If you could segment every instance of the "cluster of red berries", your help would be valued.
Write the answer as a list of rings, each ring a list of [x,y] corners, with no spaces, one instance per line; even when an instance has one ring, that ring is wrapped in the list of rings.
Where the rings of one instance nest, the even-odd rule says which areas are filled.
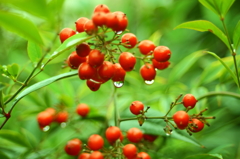
[[[48,130],[50,125],[52,122],[56,122],[62,124],[62,123],[66,123],[68,119],[68,112],[66,111],[61,111],[57,112],[56,109],[52,108],[48,108],[38,114],[37,117],[37,121],[41,130],[47,131]],[[81,103],[76,108],[76,113],[82,117],[86,117],[90,110],[89,106],[87,104]],[[46,129],[46,130],[44,129],[45,127]]]
[[[144,40],[140,42],[134,34],[128,33],[123,34],[121,38],[118,36],[127,29],[128,22],[127,15],[120,11],[110,12],[110,9],[104,4],[95,6],[91,20],[83,16],[76,21],[76,31],[69,28],[64,28],[59,34],[61,42],[63,42],[70,37],[78,33],[86,32],[87,34],[92,36],[92,42],[85,42],[76,46],[76,51],[72,52],[69,56],[66,63],[73,69],[78,69],[79,78],[86,81],[87,86],[93,91],[97,91],[101,85],[111,79],[116,87],[122,87],[126,73],[133,70],[136,63],[137,58],[135,55],[127,51],[123,52],[119,47],[124,47],[128,49],[131,49],[137,46],[140,52],[143,57],[139,57],[144,63],[140,69],[140,73],[146,84],[152,84],[155,78],[157,69],[162,70],[168,67],[170,63],[169,60],[171,56],[171,52],[169,48],[165,46],[156,46],[151,40]],[[110,28],[115,33],[110,39],[107,34]],[[115,60],[117,55],[118,62]]]
[[[84,147],[81,141],[81,140],[76,138],[69,140],[65,146],[65,151],[68,155],[77,156],[78,154],[78,159],[97,159],[110,158],[118,156],[120,151],[126,158],[137,159],[150,159],[151,157],[145,152],[137,152],[137,146],[133,144],[137,143],[143,140],[147,141],[152,142],[157,138],[157,136],[145,134],[139,129],[137,128],[132,128],[127,131],[126,136],[128,140],[129,141],[133,143],[129,144],[124,145],[122,142],[124,137],[122,132],[119,127],[113,126],[111,126],[106,129],[105,134],[106,140],[109,142],[110,146],[111,144],[110,149],[104,148],[104,138],[98,134],[94,134],[89,137],[85,146]]]

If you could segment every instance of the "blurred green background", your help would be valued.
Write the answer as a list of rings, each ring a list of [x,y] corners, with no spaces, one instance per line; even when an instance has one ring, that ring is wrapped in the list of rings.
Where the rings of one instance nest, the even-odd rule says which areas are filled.
[[[138,100],[151,107],[146,116],[161,116],[166,113],[171,102],[181,94],[192,93],[198,98],[212,91],[226,91],[239,93],[235,83],[225,69],[214,57],[204,54],[200,50],[207,50],[217,53],[233,70],[233,63],[228,49],[219,39],[209,32],[203,33],[185,29],[173,29],[179,24],[193,20],[209,20],[221,29],[223,29],[218,16],[203,6],[196,0],[106,0],[41,0],[37,1],[27,0],[0,0],[0,17],[6,13],[10,13],[29,20],[37,29],[42,40],[41,49],[43,53],[48,52],[52,54],[60,44],[58,34],[62,28],[75,28],[74,22],[81,17],[91,17],[94,7],[99,4],[105,4],[113,11],[123,11],[129,20],[128,29],[137,36],[138,40],[150,39],[157,45],[166,45],[172,50],[171,67],[163,71],[158,71],[154,84],[146,85],[140,77],[139,68],[143,63],[138,61],[134,71],[127,73],[125,82],[123,87],[117,89],[117,97],[116,101],[121,117],[133,117],[128,108],[132,101]],[[75,158],[66,155],[63,148],[67,141],[72,138],[77,137],[86,143],[87,137],[93,133],[103,134],[106,127],[113,124],[113,104],[112,95],[114,87],[111,81],[101,86],[100,90],[96,92],[91,92],[83,81],[76,76],[59,81],[28,95],[19,102],[14,109],[11,118],[0,132],[0,158],[21,158],[25,159],[44,158]],[[227,96],[213,96],[199,101],[195,109],[189,112],[193,114],[207,107],[210,109],[204,115],[209,116],[216,116],[216,120],[208,120],[211,126],[192,136],[182,131],[174,130],[172,136],[168,136],[163,132],[164,122],[157,120],[147,121],[141,128],[136,121],[125,122],[121,124],[121,130],[126,131],[131,127],[139,127],[146,133],[161,135],[153,144],[146,144],[149,153],[153,159],[167,159],[188,158],[200,154],[219,154],[228,159],[240,158],[240,145],[239,132],[240,117],[239,99]],[[8,18],[8,27],[0,19],[0,36],[1,52],[0,65],[10,65],[14,63],[18,64],[20,69],[18,80],[23,82],[34,67],[27,54],[27,36],[16,31],[22,24]],[[36,119],[37,114],[48,107],[56,107],[61,103],[70,114],[70,120],[66,127],[62,128],[56,124],[48,132],[42,132],[38,127]],[[42,72],[31,81],[29,85],[69,71],[69,68],[62,68],[63,62],[73,50],[69,50],[49,63]],[[240,1],[237,0],[230,9],[225,21],[229,32],[232,37],[234,29],[240,18],[239,9]],[[17,90],[20,86],[6,77],[0,76],[1,88],[6,98]],[[75,112],[77,103],[87,103],[92,108],[88,119],[80,119]],[[182,106],[178,106],[169,115],[173,115],[176,110],[183,110]],[[8,103],[6,110],[10,109],[12,103]],[[133,52],[140,55],[136,48]],[[1,124],[5,118],[1,118]]]

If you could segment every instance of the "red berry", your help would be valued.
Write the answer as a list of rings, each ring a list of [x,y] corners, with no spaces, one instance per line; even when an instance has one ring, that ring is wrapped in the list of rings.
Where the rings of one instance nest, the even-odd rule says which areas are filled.
[[[73,139],[67,142],[67,144],[65,146],[65,152],[69,155],[75,156],[78,155],[81,150],[82,144],[81,140],[80,140],[76,138],[74,139]]]
[[[60,41],[63,43],[65,40],[72,36],[76,34],[77,33],[73,30],[69,28],[65,28],[61,30],[59,34]]]
[[[49,108],[45,109],[45,112],[47,112],[51,114],[53,116],[55,116],[56,112],[57,111],[53,108]]]
[[[182,111],[178,111],[173,115],[173,119],[179,129],[185,129],[188,125],[189,120],[190,118],[188,114],[186,113],[188,112]]]
[[[131,103],[130,107],[130,111],[134,114],[136,115],[141,114],[141,112],[145,111],[144,110],[144,106],[142,102],[138,101],[135,101]]]
[[[132,70],[133,70],[134,67],[136,63],[136,57],[132,54],[128,52],[125,52],[121,53],[121,54],[119,58],[119,62],[123,69],[128,72]]]
[[[138,41],[136,36],[134,34],[130,33],[126,33],[122,36],[121,40],[121,44],[122,43],[126,45],[122,45],[125,47],[128,48],[132,48],[136,45]]]
[[[112,27],[112,30],[117,32],[122,31],[123,31],[127,28],[128,22],[128,18],[127,20],[126,14],[125,14],[121,12],[117,12],[116,14],[118,19],[118,24],[114,27]]]
[[[154,80],[156,75],[156,71],[154,67],[152,67],[154,66],[148,63],[145,63],[140,69],[140,73],[142,77],[144,80],[145,81],[150,81]]]
[[[77,55],[76,51],[75,51],[71,53],[68,58],[67,61],[68,66],[72,68],[73,69],[77,69],[81,63],[86,62],[86,57],[81,57]]]
[[[100,150],[104,145],[104,141],[102,137],[101,136],[97,134],[95,134],[91,135],[88,139],[88,140],[87,144],[90,149],[94,151]]]
[[[44,127],[50,125],[51,124],[53,120],[53,116],[50,112],[44,111],[42,112],[40,112],[37,116],[37,120],[40,127]]]
[[[110,11],[110,10],[107,5],[103,4],[99,4],[101,5],[97,5],[94,9],[94,14],[96,12],[100,12],[109,13]]]
[[[89,20],[85,22],[84,27],[83,27],[85,32],[89,35],[91,35],[96,32],[97,32],[97,28],[94,24],[92,20]]]
[[[91,51],[90,46],[86,43],[81,43],[83,44],[79,44],[76,49],[76,52],[78,56],[82,57],[86,57],[90,52]]]
[[[196,98],[191,94],[186,94],[183,98],[183,104],[186,108],[190,108],[190,109],[194,108],[197,102]]]
[[[119,127],[113,126],[109,126],[111,127],[108,127],[105,133],[106,137],[109,142],[114,142],[118,139],[119,139],[121,135],[121,131]]]
[[[147,134],[143,134],[144,141],[145,140],[146,140],[150,142],[154,142],[158,137],[159,136]]]
[[[159,46],[155,48],[153,53],[154,57],[155,60],[159,62],[165,62],[169,60],[171,56],[171,52],[169,48],[165,46]]]
[[[93,22],[95,26],[102,26],[106,24],[107,18],[106,19],[107,14],[103,12],[97,12],[93,14],[92,19]]]
[[[197,132],[201,131],[204,127],[204,123],[201,121],[197,119],[191,119],[193,120],[189,120],[189,130],[192,132]]]
[[[93,81],[88,79],[86,82],[87,85],[91,91],[96,91],[100,88],[101,84],[102,83],[97,83]]]
[[[85,117],[87,116],[90,110],[89,106],[86,104],[82,103],[78,105],[76,109],[76,111],[80,116]]]
[[[164,62],[160,62],[156,61],[153,57],[152,62],[152,63],[154,67],[155,68],[159,70],[163,70],[167,68],[169,68],[167,67],[171,64],[170,63],[169,61]]]
[[[68,118],[68,112],[64,112],[66,111],[57,113],[56,118],[55,116],[55,121],[59,123],[67,122]]]
[[[129,141],[136,143],[140,141],[141,141],[142,137],[143,139],[143,134],[141,130],[137,128],[133,128],[135,127],[132,128],[127,131],[127,137]]]
[[[79,66],[78,71],[79,78],[83,80],[92,78],[95,73],[95,69],[89,64],[86,62],[83,63]]]
[[[128,144],[124,146],[123,149],[123,153],[125,157],[130,158],[135,158],[137,155],[137,149],[135,145],[133,144]]]
[[[94,49],[92,50],[91,50],[88,56],[88,62],[91,66],[95,67],[99,67],[98,66],[102,65],[103,61],[104,61],[104,57],[105,55],[98,50]]]
[[[138,46],[140,51],[143,55],[147,55],[152,53],[154,50],[156,46],[155,45],[152,41],[148,40],[144,40],[140,42]]]
[[[86,31],[84,29],[84,24],[90,19],[83,17],[79,18],[75,23],[76,29],[79,33]]]
[[[112,76],[112,81],[124,81],[125,75],[126,75],[126,71],[123,69],[119,63],[116,63],[112,65],[115,67],[115,73],[113,77]]]
[[[88,153],[81,153],[78,157],[78,159],[89,159],[90,154]]]
[[[104,158],[103,154],[99,151],[93,151],[90,155],[88,159],[104,159]]]
[[[100,65],[98,69],[98,73],[101,79],[105,80],[106,81],[110,79],[114,76],[115,72],[115,68],[113,64],[112,63],[108,61],[104,61],[102,65]]]
[[[116,28],[118,25],[118,21],[119,23],[118,18],[118,17],[116,13],[108,13],[106,16],[106,26],[109,28]]]
[[[151,159],[151,158],[148,153],[144,152],[140,152],[137,154],[137,158],[135,159]]]

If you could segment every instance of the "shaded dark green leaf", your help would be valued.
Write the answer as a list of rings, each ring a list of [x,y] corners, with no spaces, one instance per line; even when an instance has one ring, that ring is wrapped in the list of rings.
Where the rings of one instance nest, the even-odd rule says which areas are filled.
[[[204,20],[195,20],[197,21],[192,21],[183,23],[179,25],[176,27],[174,28],[176,29],[183,28],[190,29],[202,32],[206,32],[207,31],[213,33],[215,35],[224,42],[224,43],[230,50],[230,44],[229,46],[228,40],[225,34],[216,26],[212,23],[208,21]]]
[[[30,21],[28,19],[24,18],[21,16],[16,14],[0,11],[0,25],[6,29],[19,35],[28,40],[29,40],[33,41],[38,44],[43,44],[43,42],[41,37],[36,26]]]
[[[34,63],[39,61],[39,60],[42,56],[42,54],[41,49],[39,45],[33,42],[29,41],[28,40],[27,52],[28,50],[28,55],[31,61],[34,62]]]
[[[3,138],[7,140],[20,145],[25,147],[29,147],[29,145],[26,140],[23,139],[20,133],[16,132],[17,131],[7,130],[1,130],[0,133],[1,138]]]

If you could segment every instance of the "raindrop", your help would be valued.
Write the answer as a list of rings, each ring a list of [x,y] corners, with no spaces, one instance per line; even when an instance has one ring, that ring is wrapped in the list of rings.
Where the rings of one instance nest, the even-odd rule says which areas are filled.
[[[65,128],[66,126],[66,122],[63,122],[60,124],[61,128]]]
[[[122,34],[122,31],[119,31],[115,33],[118,35]]]
[[[47,132],[50,128],[49,124],[48,126],[43,127],[42,131],[43,130],[45,132]]]
[[[149,85],[153,84],[154,82],[154,80],[145,80],[145,83]]]
[[[121,81],[116,81],[113,83],[115,87],[119,88],[123,86],[124,83]]]

